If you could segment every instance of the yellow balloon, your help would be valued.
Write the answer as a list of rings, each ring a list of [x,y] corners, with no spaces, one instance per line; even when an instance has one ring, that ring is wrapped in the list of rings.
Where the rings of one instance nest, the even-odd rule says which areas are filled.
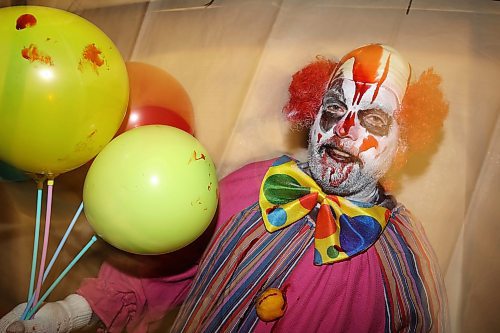
[[[109,143],[99,154],[93,162],[86,176],[83,194],[85,214],[95,233],[112,245],[125,251],[138,254],[161,254],[171,252],[186,246],[200,236],[210,223],[216,211],[218,199],[218,184],[214,164],[204,147],[191,135],[177,128],[163,125],[150,125],[135,128],[122,134]]]
[[[125,63],[113,42],[97,27],[77,15],[53,8],[32,6],[17,6],[0,9],[0,35],[2,39],[2,51],[0,55],[0,159],[24,171],[52,176],[74,169],[90,160],[110,141],[119,127],[126,111],[129,89]]]

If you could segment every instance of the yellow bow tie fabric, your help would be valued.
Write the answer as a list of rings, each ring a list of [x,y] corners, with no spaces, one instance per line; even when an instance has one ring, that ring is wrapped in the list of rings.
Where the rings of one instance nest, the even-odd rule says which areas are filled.
[[[349,258],[368,249],[378,238],[383,231],[391,215],[390,210],[384,207],[366,203],[349,200],[338,196],[325,194],[312,178],[299,168],[295,161],[286,156],[277,159],[267,172],[263,180],[260,191],[259,202],[263,219],[266,229],[270,232],[282,229],[299,220],[311,212],[318,202],[320,206],[317,216],[314,235],[315,239],[315,249],[314,264],[319,265],[341,261]]]

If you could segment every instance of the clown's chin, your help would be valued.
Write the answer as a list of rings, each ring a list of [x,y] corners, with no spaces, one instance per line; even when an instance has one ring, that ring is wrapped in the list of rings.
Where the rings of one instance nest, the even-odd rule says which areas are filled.
[[[334,163],[337,165],[329,167],[328,176],[329,177],[328,181],[331,187],[335,187],[336,188],[341,186],[348,178],[353,169],[354,165],[353,163]]]

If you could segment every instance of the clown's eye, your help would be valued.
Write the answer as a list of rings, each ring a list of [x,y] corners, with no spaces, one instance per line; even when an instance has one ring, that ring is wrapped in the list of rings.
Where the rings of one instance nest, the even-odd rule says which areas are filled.
[[[344,107],[338,104],[334,103],[335,104],[329,104],[325,105],[320,120],[320,127],[324,132],[328,132],[338,121],[345,113],[346,111]]]
[[[361,125],[367,129],[371,133],[380,136],[384,136],[388,134],[392,122],[392,118],[388,114],[383,111],[379,109],[368,109],[359,111],[358,116],[360,120]]]
[[[333,116],[338,118],[342,117],[345,113],[346,111],[345,107],[335,103],[331,104],[329,104],[325,105],[325,110],[330,113],[332,113]]]

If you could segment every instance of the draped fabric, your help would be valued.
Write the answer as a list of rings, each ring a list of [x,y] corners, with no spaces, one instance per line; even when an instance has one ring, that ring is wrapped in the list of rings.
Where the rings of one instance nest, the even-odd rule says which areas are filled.
[[[288,227],[271,234],[265,230],[258,205],[254,204],[233,218],[217,233],[203,258],[191,289],[172,328],[172,332],[269,332],[287,332],[304,327],[319,325],[314,331],[345,331],[350,329],[357,332],[445,332],[447,325],[447,301],[442,277],[433,252],[420,226],[402,205],[395,208],[387,228],[374,246],[361,256],[378,258],[376,266],[362,264],[363,275],[383,278],[367,279],[373,284],[359,283],[356,276],[350,276],[348,272],[359,264],[350,260],[322,266],[322,270],[310,262],[305,250],[313,249],[312,239],[315,223],[309,215]],[[255,308],[256,300],[261,293],[269,288],[280,288],[285,291],[295,285],[299,297],[287,296],[287,308],[283,317],[274,324],[267,324],[259,321]],[[377,296],[380,302],[379,317],[371,312],[368,299],[354,302],[355,297],[377,289],[384,291]],[[355,293],[341,293],[347,286],[342,283],[335,283],[347,279],[357,287]],[[309,280],[314,274],[319,281],[329,281],[327,289],[323,289]],[[329,313],[316,324],[312,313]],[[297,287],[297,279],[313,289]],[[342,295],[340,301],[335,299],[334,294]],[[357,326],[350,326],[352,321],[359,321]],[[297,311],[302,312],[302,316],[293,316]],[[357,317],[356,312],[365,314]]]
[[[382,42],[394,46],[410,61],[415,76],[430,66],[442,76],[444,93],[450,103],[450,112],[439,141],[425,154],[411,158],[403,176],[402,186],[395,194],[422,222],[446,279],[451,312],[451,332],[488,332],[500,330],[500,318],[496,310],[500,305],[500,290],[497,286],[500,264],[496,257],[500,241],[497,223],[500,219],[499,192],[500,121],[498,116],[500,97],[496,88],[500,70],[500,10],[498,1],[374,1],[362,0],[353,2],[317,0],[216,0],[207,8],[203,6],[206,1],[145,1],[27,0],[26,4],[49,5],[72,11],[88,19],[104,30],[117,45],[126,59],[149,63],[165,69],[182,83],[192,98],[196,120],[196,135],[213,155],[221,177],[250,161],[266,159],[286,153],[305,161],[305,133],[292,133],[279,113],[286,100],[290,75],[319,55],[336,58],[365,43]],[[32,249],[36,198],[35,185],[28,183],[0,182],[0,261],[4,268],[0,281],[0,316],[26,300]],[[53,251],[80,202],[85,170],[81,169],[60,176],[56,181],[49,253]],[[61,299],[77,288],[84,277],[95,276],[104,259],[130,264],[130,257],[102,243],[96,243],[54,291],[50,300]],[[85,222],[79,222],[48,279],[52,281],[88,240],[93,231]],[[20,1],[0,1],[0,6],[16,4]]]
[[[207,251],[186,301],[181,308],[180,312],[172,331],[225,332],[235,331],[250,332],[257,322],[257,316],[254,302],[258,295],[268,288],[281,286],[305,251],[312,240],[313,224],[309,219],[305,218],[284,231],[269,235],[263,224],[258,204],[254,204],[230,220],[225,227],[216,235]]]

